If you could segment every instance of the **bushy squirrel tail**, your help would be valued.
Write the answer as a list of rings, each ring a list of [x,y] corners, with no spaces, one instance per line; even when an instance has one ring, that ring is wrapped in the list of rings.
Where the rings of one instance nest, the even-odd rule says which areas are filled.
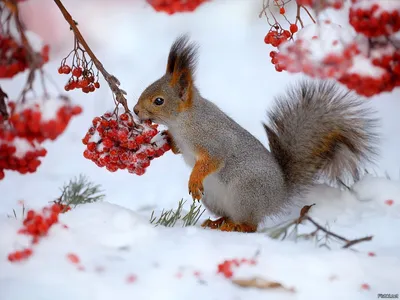
[[[268,114],[269,124],[264,124],[268,137],[271,151],[281,167],[286,179],[289,188],[306,187],[322,175],[331,182],[342,180],[349,174],[355,181],[367,163],[373,162],[377,155],[378,136],[375,130],[379,121],[371,115],[374,112],[364,106],[362,100],[352,93],[341,90],[335,82],[313,80],[303,81],[289,88],[285,94],[276,98],[276,105]]]

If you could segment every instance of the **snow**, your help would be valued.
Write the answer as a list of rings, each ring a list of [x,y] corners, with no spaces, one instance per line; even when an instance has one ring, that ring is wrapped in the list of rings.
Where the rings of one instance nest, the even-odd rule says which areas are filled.
[[[30,109],[34,111],[39,111],[41,114],[41,122],[47,122],[56,119],[58,111],[64,106],[70,106],[70,100],[52,97],[45,98],[47,97],[40,98],[42,97],[28,97],[25,102],[19,103],[16,107],[16,112],[22,112],[25,110]]]
[[[332,240],[329,244],[331,250],[317,246],[316,241],[290,238],[283,241],[270,239],[265,232],[253,234],[227,233],[203,229],[199,226],[166,228],[149,225],[151,211],[175,208],[181,198],[187,199],[186,208],[192,203],[186,187],[190,172],[181,158],[170,152],[155,160],[142,177],[119,171],[114,174],[99,168],[81,155],[85,148],[81,141],[94,118],[113,108],[113,99],[103,80],[102,87],[94,93],[69,92],[70,97],[85,108],[83,114],[73,119],[65,132],[57,141],[44,143],[48,153],[38,171],[24,176],[9,171],[0,183],[0,300],[51,299],[194,299],[376,299],[378,293],[398,294],[400,285],[400,188],[399,180],[400,158],[398,154],[400,123],[398,119],[400,91],[372,97],[370,104],[380,114],[382,141],[376,176],[367,176],[354,185],[351,191],[344,191],[324,185],[317,185],[300,205],[293,208],[290,214],[265,222],[269,226],[298,216],[301,205],[315,203],[309,215],[322,225],[329,224],[329,230],[350,239],[373,235],[373,240],[353,246],[357,251],[341,249],[341,244]],[[287,84],[302,77],[285,72],[276,73],[268,55],[272,48],[264,44],[263,39],[269,28],[258,16],[262,0],[214,0],[201,6],[195,13],[170,16],[156,13],[142,1],[85,1],[71,0],[65,3],[104,66],[121,81],[121,88],[127,91],[130,108],[145,87],[163,74],[170,44],[180,33],[189,32],[200,45],[200,60],[196,78],[201,94],[213,101],[266,145],[267,141],[261,124],[274,96],[282,92]],[[14,208],[19,218],[21,211],[18,201],[23,200],[27,208],[40,209],[60,195],[59,187],[80,173],[84,173],[94,182],[101,185],[106,195],[104,202],[79,206],[60,216],[60,224],[51,228],[49,235],[35,246],[33,255],[24,263],[7,262],[7,254],[28,245],[28,238],[16,233],[21,226],[21,219],[8,218]],[[54,6],[53,2],[37,0],[26,2],[31,12],[25,15],[35,17],[35,28],[47,38],[46,42],[53,43],[51,55],[54,59],[46,67],[46,71],[62,89],[67,79],[56,72],[61,58],[69,52],[73,39]],[[257,265],[234,268],[234,277],[249,279],[255,275],[296,289],[295,293],[237,287],[228,279],[217,273],[217,265],[228,259],[253,257],[258,250]],[[10,99],[17,97],[24,83],[25,73],[12,81],[0,81],[1,88],[8,92]],[[51,11],[51,17],[57,20],[52,27],[48,22],[38,23],[37,19],[47,11]],[[80,270],[66,258],[69,253],[77,254],[84,269]],[[315,227],[303,224],[298,231],[309,234]],[[386,170],[392,179],[381,177]],[[363,289],[362,284],[369,284],[370,290]],[[137,278],[130,283],[126,281],[133,276]],[[205,213],[201,221],[210,215]],[[368,256],[371,251],[377,256]]]
[[[8,144],[15,146],[16,150],[16,151],[14,154],[15,157],[19,158],[23,158],[26,154],[27,152],[36,151],[41,147],[35,147],[25,139],[20,138],[16,137],[11,143]]]
[[[330,241],[331,250],[317,247],[313,241],[279,241],[268,238],[265,233],[250,234],[226,233],[203,229],[199,226],[183,228],[177,227],[173,228],[153,227],[143,215],[120,206],[105,202],[81,205],[62,215],[59,224],[50,229],[49,235],[33,248],[33,256],[25,262],[12,264],[3,261],[1,265],[0,282],[1,299],[25,300],[27,295],[35,295],[36,299],[52,299],[56,294],[58,299],[129,299],[133,296],[139,299],[178,299],[214,297],[218,294],[218,299],[262,299],[267,296],[276,299],[321,299],[336,299],[340,298],[369,299],[380,293],[398,293],[400,261],[400,232],[392,229],[400,227],[400,192],[399,183],[383,178],[366,177],[353,188],[361,196],[362,202],[349,192],[340,192],[335,189],[316,189],[307,200],[318,204],[310,210],[310,216],[322,224],[329,219],[331,223],[330,230],[349,238],[355,238],[373,234],[373,240],[356,246],[357,252],[340,249],[340,244]],[[256,265],[234,268],[234,279],[260,277],[266,280],[276,281],[295,290],[294,294],[283,291],[267,291],[237,287],[217,272],[217,265],[228,259],[253,258],[257,251]],[[2,216],[0,220],[0,234],[3,238],[0,244],[0,257],[6,257],[8,253],[25,244],[25,237],[17,234],[21,221]],[[79,269],[66,258],[70,252],[78,256],[83,270]],[[394,205],[385,205],[378,190],[384,190],[387,198],[394,199]],[[313,227],[305,224],[300,232],[311,232]],[[323,209],[334,202],[338,209]],[[126,282],[131,274],[137,278],[131,283]],[[366,283],[370,286],[370,290],[363,290],[361,286]],[[368,252],[374,252],[376,256],[369,256]],[[63,228],[62,224],[68,225],[68,229]],[[327,196],[324,202],[321,196]],[[374,196],[365,198],[366,194]]]
[[[301,39],[306,49],[310,51],[309,56],[313,61],[321,62],[326,56],[328,51],[329,54],[333,53],[341,56],[343,52],[354,40],[354,36],[348,27],[341,27],[339,24],[322,22],[318,24],[310,24],[301,29],[297,35],[297,39]]]
[[[348,70],[348,74],[357,74],[361,76],[368,76],[374,78],[380,78],[384,73],[385,75],[385,70],[380,67],[376,66],[372,64],[371,60],[363,55],[356,55],[351,59],[353,59],[353,63],[351,67]]]

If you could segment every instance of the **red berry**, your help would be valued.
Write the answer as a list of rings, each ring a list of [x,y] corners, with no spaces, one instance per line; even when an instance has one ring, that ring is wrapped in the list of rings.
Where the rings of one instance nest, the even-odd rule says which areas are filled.
[[[82,74],[82,69],[79,67],[75,68],[72,70],[72,75],[76,77],[80,77]]]
[[[80,259],[79,258],[76,254],[72,253],[68,253],[70,254],[67,254],[67,258],[70,262],[74,264],[78,264],[80,263]]]
[[[292,34],[297,32],[298,30],[298,26],[295,24],[291,24],[290,27],[290,31]]]
[[[71,72],[71,68],[67,65],[65,65],[61,67],[62,73],[65,74],[69,74]]]

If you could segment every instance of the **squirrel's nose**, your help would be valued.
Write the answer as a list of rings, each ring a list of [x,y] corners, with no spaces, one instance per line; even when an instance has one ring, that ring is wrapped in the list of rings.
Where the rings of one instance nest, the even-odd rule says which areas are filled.
[[[134,109],[133,109],[135,114],[138,115],[139,111],[138,107],[136,106],[135,105]]]

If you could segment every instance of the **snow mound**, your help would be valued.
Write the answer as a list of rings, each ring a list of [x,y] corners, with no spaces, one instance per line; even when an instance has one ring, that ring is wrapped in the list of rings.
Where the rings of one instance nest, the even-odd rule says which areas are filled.
[[[133,246],[142,239],[153,237],[157,234],[150,222],[142,216],[132,211],[117,205],[105,202],[97,202],[79,206],[67,213],[61,216],[60,221],[68,226],[72,234],[76,233],[80,239],[87,240],[104,246],[117,248]]]

